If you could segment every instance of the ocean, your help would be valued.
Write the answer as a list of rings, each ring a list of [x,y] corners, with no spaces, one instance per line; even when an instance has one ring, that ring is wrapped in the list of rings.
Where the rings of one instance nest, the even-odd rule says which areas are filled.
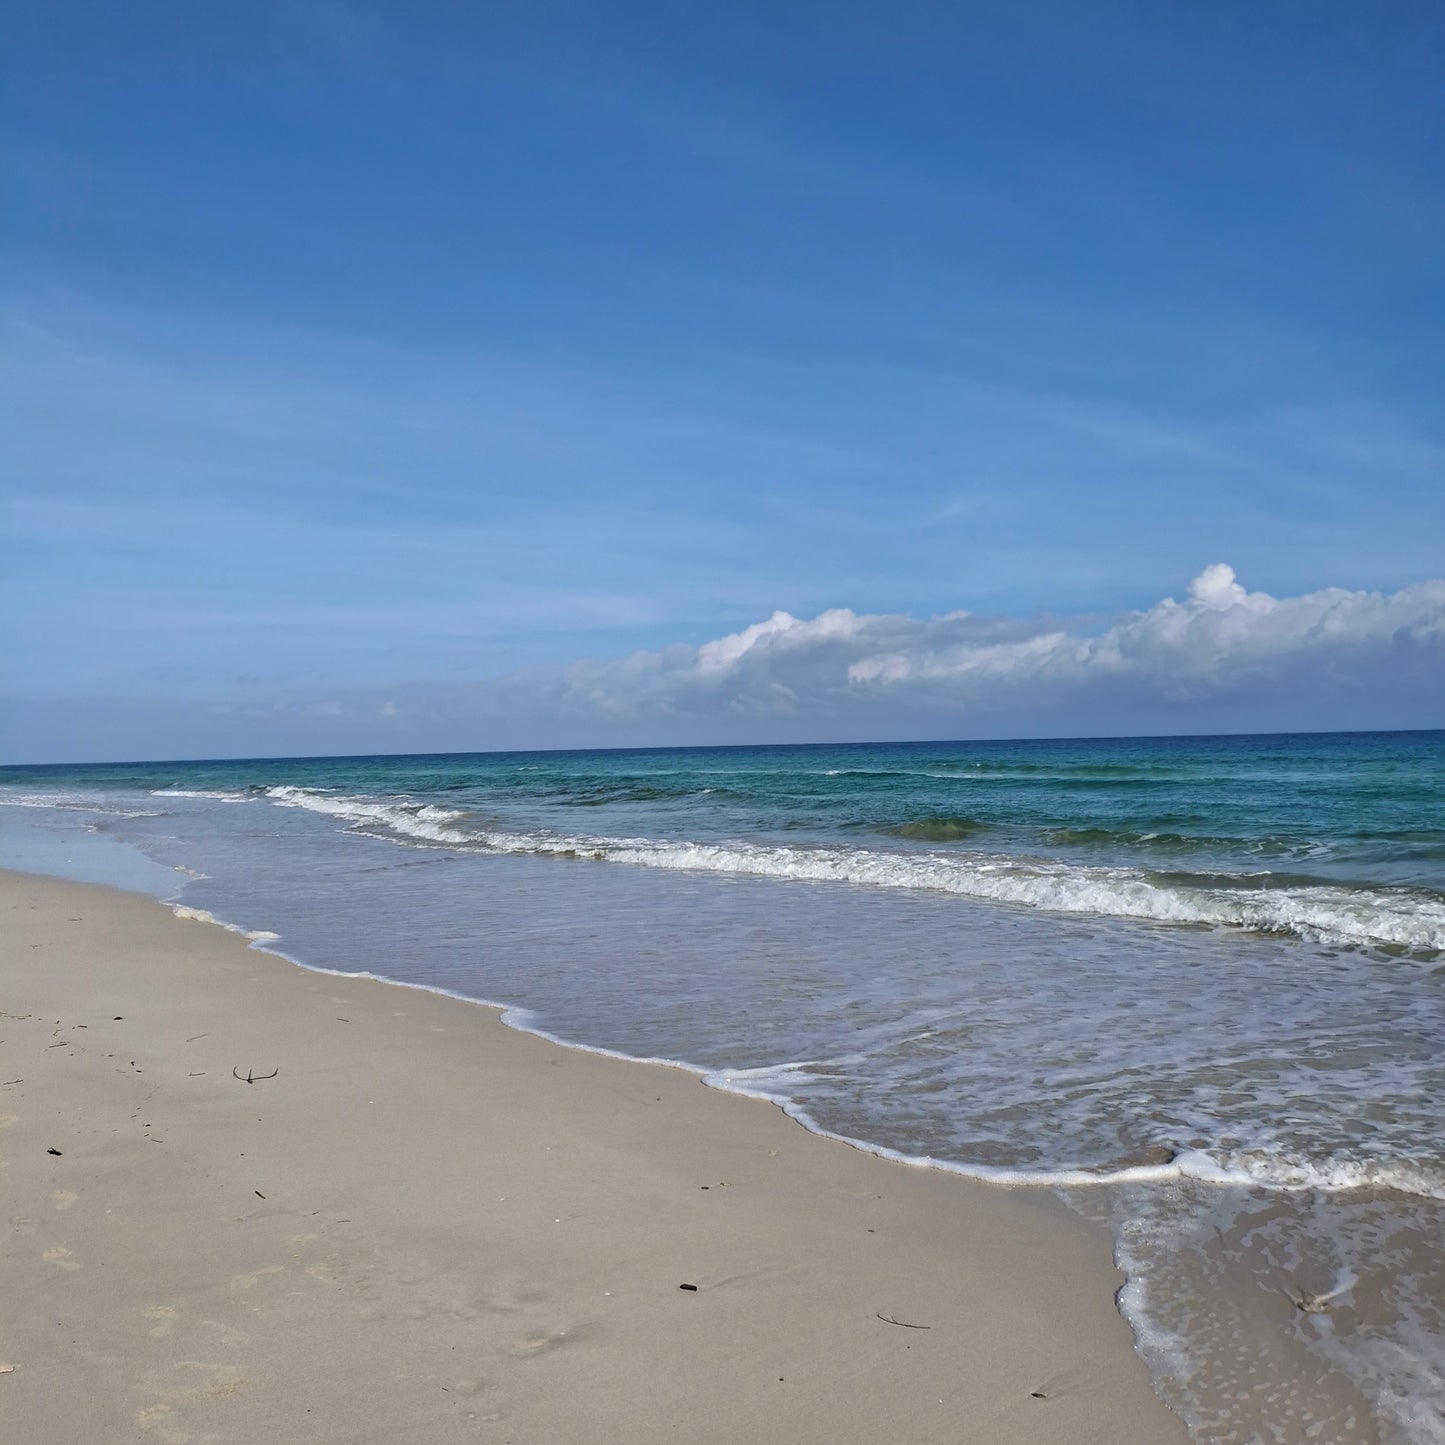
[[[1445,732],[554,752],[0,768],[0,863],[130,886],[208,914],[308,967],[372,974],[504,1006],[508,1022],[578,1046],[685,1064],[716,1086],[773,1098],[808,1127],[883,1153],[1018,1188],[1049,1188],[1112,1229],[1126,1282],[1119,1299],[1158,1389],[1201,1442],[1445,1443]]]

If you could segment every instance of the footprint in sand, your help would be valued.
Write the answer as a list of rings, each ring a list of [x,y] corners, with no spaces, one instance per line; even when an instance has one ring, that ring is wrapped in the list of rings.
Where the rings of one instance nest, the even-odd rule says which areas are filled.
[[[539,1332],[522,1337],[507,1350],[508,1355],[518,1358],[533,1357],[586,1338],[595,1332],[595,1327],[586,1323],[572,1327]]]
[[[548,1292],[544,1289],[515,1282],[508,1282],[495,1287],[485,1301],[486,1307],[498,1313],[515,1313],[535,1305],[545,1303],[549,1297]]]
[[[52,1198],[55,1209],[60,1211],[69,1210],[77,1200],[78,1196],[76,1192],[63,1189],[58,1189],[52,1192]]]
[[[141,1410],[135,1419],[139,1427],[152,1433],[167,1445],[188,1445],[196,1437],[181,1427],[176,1415],[176,1408],[226,1397],[234,1394],[242,1388],[243,1382],[239,1369],[233,1365],[191,1361],[175,1361],[175,1370],[209,1372],[210,1379],[194,1386],[149,1384],[142,1387],[157,1397],[157,1402]],[[217,1438],[213,1433],[200,1438],[211,1442]]]
[[[163,1306],[153,1306],[144,1311],[145,1317],[156,1322],[148,1332],[152,1338],[162,1338],[169,1334],[178,1316],[178,1312],[174,1308]]]
[[[63,1269],[72,1271],[82,1268],[80,1263],[71,1258],[71,1251],[66,1247],[56,1246],[44,1251],[42,1257],[45,1261],[53,1263]]]
[[[215,1331],[221,1345],[227,1349],[247,1347],[250,1343],[250,1336],[245,1332],[221,1321],[203,1320],[199,1328]]]
[[[233,1395],[241,1386],[242,1381],[240,1371],[235,1365],[186,1360],[175,1361],[175,1369],[209,1373],[210,1379],[192,1388],[172,1393],[171,1398],[194,1399],[208,1399]]]
[[[137,1416],[137,1423],[140,1428],[154,1433],[164,1445],[188,1445],[192,1438],[189,1432],[171,1427],[170,1420],[173,1408],[168,1404],[160,1403],[142,1409]]]
[[[262,1277],[283,1272],[283,1266],[277,1265],[269,1265],[260,1268],[251,1273],[243,1273],[233,1276],[229,1283],[229,1289],[233,1292],[240,1292],[252,1289]]]

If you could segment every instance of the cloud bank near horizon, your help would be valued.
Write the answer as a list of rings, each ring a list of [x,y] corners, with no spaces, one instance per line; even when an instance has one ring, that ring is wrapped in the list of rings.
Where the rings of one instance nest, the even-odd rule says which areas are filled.
[[[1117,711],[1121,721],[1142,704],[1176,713],[1185,725],[1192,710],[1247,700],[1296,707],[1301,728],[1310,726],[1310,705],[1339,701],[1437,700],[1445,712],[1445,580],[1430,580],[1389,593],[1329,588],[1289,598],[1247,590],[1223,562],[1207,566],[1190,584],[1182,602],[1168,596],[1150,608],[1108,620],[990,617],[960,611],[923,620],[907,614],[860,615],[844,607],[804,620],[781,611],[736,633],[703,643],[635,653],[617,662],[578,662],[568,672],[557,703],[569,717],[612,723],[703,717],[783,720],[860,713],[948,715],[964,726],[975,716],[1021,715],[1045,704],[1050,713]]]
[[[1183,597],[1109,617],[865,614],[839,607],[805,619],[783,612],[713,640],[465,682],[403,675],[365,689],[297,692],[255,680],[228,696],[12,699],[0,751],[7,761],[318,755],[925,739],[1374,730],[1445,727],[1445,579],[1431,579],[1390,592],[1327,588],[1284,598],[1245,588],[1229,565],[1215,562],[1193,579]]]

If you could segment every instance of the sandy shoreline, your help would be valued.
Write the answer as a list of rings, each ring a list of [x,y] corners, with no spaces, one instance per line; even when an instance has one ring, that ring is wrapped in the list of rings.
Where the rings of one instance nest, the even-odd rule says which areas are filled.
[[[1183,1429],[1155,1398],[1111,1296],[1122,1280],[1109,1263],[1109,1241],[1047,1197],[891,1163],[809,1134],[772,1106],[708,1090],[684,1071],[593,1056],[504,1028],[492,1010],[423,992],[308,972],[134,894],[24,875],[0,874],[4,1018],[0,1016],[0,1183],[6,1198],[0,1402],[7,1438],[32,1442],[734,1441],[1182,1442]]]

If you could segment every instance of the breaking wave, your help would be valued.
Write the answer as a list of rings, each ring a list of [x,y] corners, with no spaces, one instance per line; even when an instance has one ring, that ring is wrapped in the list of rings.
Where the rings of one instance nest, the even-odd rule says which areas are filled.
[[[891,852],[839,846],[800,846],[495,831],[467,824],[475,815],[430,804],[328,795],[286,784],[264,790],[271,802],[337,817],[356,830],[377,831],[397,839],[507,853],[590,859],[654,868],[937,891],[1055,911],[1293,935],[1336,945],[1380,947],[1432,955],[1445,949],[1445,899],[1430,890],[1398,887],[1363,888],[1294,877],[1283,886],[1268,886],[1269,874],[1252,874],[1230,887],[1223,875],[1155,874],[1139,868],[1087,866],[1051,860],[979,853]],[[945,818],[945,827],[967,821]]]

